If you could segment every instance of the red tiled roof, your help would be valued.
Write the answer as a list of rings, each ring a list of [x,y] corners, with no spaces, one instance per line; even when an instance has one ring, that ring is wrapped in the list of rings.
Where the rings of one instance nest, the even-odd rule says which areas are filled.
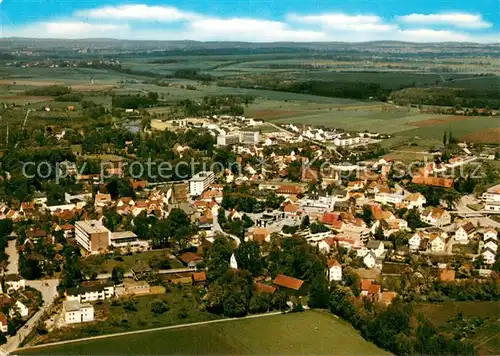
[[[454,180],[452,179],[446,178],[432,177],[416,176],[412,178],[412,183],[417,184],[442,187],[448,188],[452,188]]]
[[[269,285],[268,285],[261,283],[256,283],[258,282],[254,283],[254,288],[255,292],[260,293],[265,293],[272,294],[276,291],[276,287]]]
[[[370,294],[376,294],[380,293],[380,285],[377,285],[373,284],[369,287],[368,292]]]
[[[205,282],[207,278],[206,277],[206,272],[204,271],[199,271],[201,272],[196,272],[192,275],[194,283],[195,282]]]
[[[302,191],[300,187],[299,186],[291,185],[283,185],[278,188],[276,192],[279,194],[300,194]]]
[[[274,283],[275,285],[298,291],[302,286],[304,282],[302,280],[284,275],[280,274],[275,278]]]
[[[198,261],[202,259],[200,255],[192,252],[185,252],[179,256],[179,259],[183,262],[187,264],[187,263],[195,261]]]
[[[321,222],[325,224],[332,225],[334,225],[339,222],[340,218],[340,215],[336,213],[330,213],[326,212],[328,213],[324,213],[321,219]]]
[[[327,263],[328,263],[328,268],[332,268],[334,266],[340,266],[340,264],[337,260],[333,259],[329,259]]]
[[[361,281],[361,287],[360,285],[361,291],[369,291],[369,290],[372,285],[372,281],[367,279],[365,279]]]

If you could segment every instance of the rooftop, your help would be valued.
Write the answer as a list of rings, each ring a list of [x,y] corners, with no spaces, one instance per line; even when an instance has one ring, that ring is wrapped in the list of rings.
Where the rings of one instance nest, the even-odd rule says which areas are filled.
[[[101,221],[97,220],[86,220],[82,221],[77,221],[75,224],[76,227],[79,228],[78,227],[83,230],[88,234],[99,233],[109,232],[109,230],[103,225]]]

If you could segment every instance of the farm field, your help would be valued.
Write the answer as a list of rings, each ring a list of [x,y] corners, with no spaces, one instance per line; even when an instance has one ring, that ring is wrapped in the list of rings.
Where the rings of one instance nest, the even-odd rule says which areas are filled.
[[[195,354],[212,355],[223,354],[234,355],[238,354],[301,355],[324,354],[347,355],[361,354],[366,355],[383,355],[387,353],[366,341],[348,324],[335,318],[327,312],[314,311],[307,312],[228,321],[171,330],[157,331],[134,335],[120,336],[98,340],[93,340],[49,347],[40,349],[20,350],[19,354],[55,355],[60,354],[144,354]]]
[[[477,318],[483,322],[473,330],[468,331],[465,339],[475,345],[480,355],[496,355],[500,354],[500,303],[493,301],[484,302],[478,301],[468,301],[466,302],[450,302],[427,304],[421,304],[416,307],[418,311],[422,312],[434,325],[442,331],[453,336],[454,332],[459,332],[463,331],[464,325],[470,325],[474,322],[473,318]],[[462,313],[463,322],[452,320],[458,313]]]

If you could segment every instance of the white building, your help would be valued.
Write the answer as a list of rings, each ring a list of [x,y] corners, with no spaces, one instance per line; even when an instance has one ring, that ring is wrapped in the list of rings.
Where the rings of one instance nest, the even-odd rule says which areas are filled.
[[[374,240],[370,240],[367,244],[366,246],[368,250],[374,253],[376,257],[379,257],[383,255],[385,251],[384,243],[382,241]]]
[[[493,228],[488,228],[484,233],[484,235],[483,240],[485,241],[489,239],[492,239],[497,240],[498,235],[497,231]]]
[[[92,253],[96,253],[105,252],[110,245],[110,231],[103,225],[101,221],[97,220],[87,220],[83,221],[79,221],[75,223],[75,237],[80,246],[88,252]]]
[[[240,133],[240,142],[244,144],[255,144],[259,143],[260,139],[260,133],[257,131],[243,131],[241,132]]]
[[[84,285],[78,287],[70,288],[66,291],[66,300],[75,300],[81,303],[85,302],[101,300],[109,299],[115,295],[115,289],[114,284],[109,282],[110,283],[95,283]]]
[[[240,142],[240,134],[238,133],[230,133],[228,134],[221,134],[217,136],[217,146],[225,146],[237,144]]]
[[[485,204],[484,210],[487,211],[489,211],[500,212],[500,202],[492,201],[487,201]]]
[[[112,232],[110,235],[110,245],[115,248],[128,249],[135,252],[148,250],[150,249],[150,245],[148,241],[139,239],[136,234],[130,231],[126,231],[122,232]]]
[[[328,278],[330,282],[335,281],[341,281],[342,279],[342,268],[338,261],[331,259],[333,260],[328,260]]]
[[[375,253],[374,253],[371,251],[364,256],[363,261],[363,262],[367,268],[371,269],[371,268],[375,267],[376,263],[376,258]]]
[[[421,233],[420,232],[416,232],[408,241],[409,246],[410,250],[414,251],[418,251],[420,248],[423,237]]]
[[[491,264],[495,263],[496,259],[496,252],[488,248],[483,250],[482,255],[484,263],[488,264],[492,265]]]
[[[199,196],[207,189],[209,185],[213,183],[215,179],[214,173],[210,171],[202,171],[193,176],[189,181],[189,187],[190,193],[189,191],[190,196]]]
[[[26,285],[26,280],[20,277],[19,275],[15,274],[4,275],[4,283],[5,289],[7,293],[11,293],[13,291],[24,290]]]
[[[435,235],[430,238],[430,244],[432,253],[433,252],[444,252],[446,244],[444,238],[440,236]]]
[[[421,213],[420,218],[422,221],[431,225],[440,227],[443,226],[451,224],[451,215],[447,211],[442,208],[434,207],[427,208]]]
[[[404,197],[403,201],[406,205],[407,209],[411,210],[412,209],[416,208],[421,210],[426,203],[426,197],[419,193],[411,193]]]
[[[19,301],[16,301],[16,302],[10,310],[9,313],[9,315],[12,319],[15,315],[17,311],[21,317],[26,317],[29,315],[29,311],[28,307]]]
[[[461,244],[468,244],[470,239],[471,238],[472,238],[475,233],[475,228],[473,224],[469,222],[469,223],[463,225],[458,228],[455,232],[454,238],[456,242],[460,243]]]
[[[63,310],[64,318],[65,322],[69,324],[74,323],[79,323],[93,321],[94,319],[94,307],[90,304],[81,304],[76,300],[66,300],[63,304]]]

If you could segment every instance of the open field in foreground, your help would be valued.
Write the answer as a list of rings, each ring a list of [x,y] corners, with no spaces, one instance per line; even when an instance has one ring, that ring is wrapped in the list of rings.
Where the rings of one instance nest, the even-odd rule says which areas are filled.
[[[482,302],[480,301],[469,301],[465,302],[449,302],[417,305],[417,310],[421,312],[437,327],[443,332],[452,336],[456,333],[462,333],[461,336],[476,346],[477,350],[480,355],[496,355],[500,354],[500,303],[493,301]],[[460,312],[462,315],[462,320],[455,318]]]
[[[302,354],[315,355],[325,354],[346,355],[382,355],[387,353],[363,339],[349,324],[337,319],[329,313],[320,311],[308,311],[301,313],[269,316],[251,319],[233,320],[172,330],[155,331],[142,334],[122,336],[67,344],[56,346],[33,349],[17,352],[21,354],[53,355],[58,354],[139,354],[145,355],[156,354],[265,354],[298,355]]]

